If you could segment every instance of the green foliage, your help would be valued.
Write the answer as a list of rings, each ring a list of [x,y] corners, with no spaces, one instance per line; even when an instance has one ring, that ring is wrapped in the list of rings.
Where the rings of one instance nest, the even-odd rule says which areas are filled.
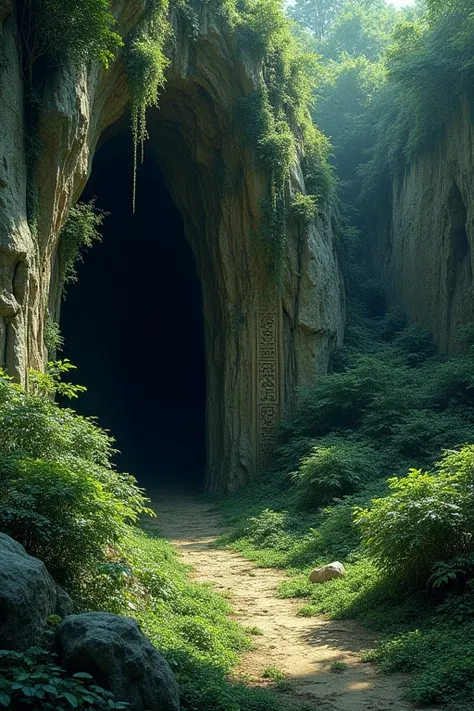
[[[345,4],[333,23],[321,48],[325,55],[335,59],[347,56],[355,58],[365,58],[373,62],[380,60],[386,50],[397,19],[398,14],[394,7],[383,1],[379,2],[360,2],[360,0],[349,0]]]
[[[129,704],[115,700],[114,695],[95,684],[92,676],[82,672],[70,675],[60,667],[54,654],[38,647],[29,649],[24,653],[0,650],[0,707],[15,710],[24,709],[51,711],[55,710],[68,711],[79,708],[89,711],[125,710]]]
[[[305,227],[314,220],[317,210],[317,198],[313,195],[305,195],[301,193],[297,193],[292,200],[291,209],[291,216],[296,219],[301,221]]]
[[[365,195],[372,195],[381,183],[381,177],[388,172],[394,173],[402,165],[411,161],[414,156],[442,135],[449,120],[460,107],[462,96],[471,99],[470,88],[474,71],[472,41],[474,34],[474,19],[471,3],[467,0],[450,3],[428,3],[428,12],[419,20],[400,22],[395,31],[392,45],[387,53],[388,84],[379,97],[372,119],[376,127],[376,140],[369,163],[363,169]]]
[[[333,145],[338,174],[345,192],[352,183],[357,183],[356,169],[365,158],[365,154],[371,145],[373,131],[371,122],[370,109],[378,90],[385,80],[385,69],[383,63],[371,61],[364,56],[354,58],[344,54],[336,61],[331,60],[326,64],[322,80],[316,90],[315,104],[312,110],[312,117],[331,139]],[[356,187],[350,194],[351,199],[355,199]]]
[[[330,670],[332,673],[336,673],[340,674],[347,670],[348,666],[345,662],[336,661],[331,664]]]
[[[21,542],[29,553],[42,559],[54,577],[79,598],[106,557],[108,549],[119,542],[128,523],[133,523],[141,513],[147,511],[144,499],[133,478],[115,472],[109,462],[113,452],[111,439],[90,420],[76,415],[70,410],[60,408],[48,397],[26,392],[2,376],[0,380],[0,528]]]
[[[61,231],[58,246],[58,260],[59,272],[58,281],[62,291],[67,283],[78,281],[75,267],[76,263],[82,260],[83,252],[93,246],[94,242],[101,240],[100,228],[107,214],[95,207],[94,200],[89,203],[78,203],[70,209],[68,217]]]
[[[329,142],[312,123],[309,112],[315,78],[318,72],[315,55],[301,50],[291,31],[291,25],[284,16],[280,0],[247,0],[234,8],[233,20],[237,44],[263,63],[263,81],[257,90],[238,101],[235,111],[236,122],[255,152],[258,162],[270,178],[270,187],[262,205],[262,220],[261,233],[264,252],[263,256],[268,277],[279,283],[281,279],[282,261],[286,236],[287,206],[286,188],[291,169],[295,163],[297,152],[301,153],[308,195],[313,204],[312,210],[331,199],[334,180],[328,164]],[[309,216],[307,201],[305,215]]]
[[[107,66],[114,58],[117,50],[123,44],[120,37],[115,30],[115,19],[112,13],[110,0],[26,0],[20,5],[19,16],[21,35],[25,50],[25,74],[31,85],[33,78],[33,66],[38,59],[45,55],[54,61],[71,61],[81,64],[97,59]]]
[[[50,314],[48,313],[44,329],[44,335],[43,340],[49,357],[52,361],[54,359],[58,351],[62,350],[64,340],[60,331],[59,323],[53,320]]]
[[[318,508],[341,496],[352,493],[360,488],[364,482],[376,478],[378,474],[378,462],[375,452],[367,445],[341,438],[335,439],[321,440],[313,447],[309,454],[301,460],[298,471],[293,474],[293,480],[296,485],[296,501],[299,508],[313,510]]]
[[[363,541],[370,555],[380,568],[392,576],[424,586],[432,579],[438,587],[443,581],[443,575],[450,579],[456,570],[461,571],[459,557],[471,552],[474,530],[474,500],[473,495],[474,445],[464,447],[458,452],[446,454],[438,465],[435,474],[426,473],[413,469],[405,479],[393,478],[389,480],[390,496],[373,500],[369,509],[362,509],[356,512],[357,522],[361,528]],[[442,568],[437,561],[453,561],[457,562],[449,570]],[[437,565],[433,578],[432,573]]]
[[[277,683],[283,681],[286,675],[279,668],[272,666],[265,668],[262,673],[262,679],[268,679],[272,681]]]
[[[290,14],[296,22],[309,29],[315,36],[319,40],[323,40],[345,4],[345,0],[296,0],[294,4],[290,8]]]
[[[31,391],[40,396],[53,396],[57,394],[70,399],[74,399],[87,390],[85,386],[71,383],[63,380],[64,375],[77,369],[67,358],[63,360],[49,361],[47,365],[47,371],[44,373],[39,371],[29,370],[29,383]]]
[[[169,63],[164,50],[166,41],[170,33],[170,28],[168,20],[168,0],[151,0],[133,34],[125,55],[125,63],[130,91],[132,126],[132,132],[134,147],[134,173],[133,206],[135,210],[136,190],[136,176],[139,147],[143,157],[144,143],[147,137],[146,120],[147,109],[157,105],[159,93],[165,83],[165,70]]]

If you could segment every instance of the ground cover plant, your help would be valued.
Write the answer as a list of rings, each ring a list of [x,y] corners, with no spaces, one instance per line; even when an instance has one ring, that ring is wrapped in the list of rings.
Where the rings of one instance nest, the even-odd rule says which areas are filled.
[[[383,642],[365,658],[376,661],[384,672],[403,671],[413,672],[407,697],[420,704],[439,702],[464,705],[474,690],[474,662],[469,635],[474,629],[474,516],[474,445],[474,415],[472,406],[474,355],[467,345],[465,354],[452,358],[437,357],[430,334],[405,325],[404,315],[392,310],[382,319],[359,319],[351,325],[345,350],[336,357],[337,370],[300,394],[292,415],[281,426],[279,447],[272,468],[242,492],[218,506],[231,531],[217,543],[233,548],[262,567],[276,566],[288,570],[288,579],[279,587],[279,596],[305,598],[299,614],[308,616],[324,614],[332,618],[355,618],[378,632]],[[335,560],[345,563],[347,577],[320,585],[308,583],[309,570]]]

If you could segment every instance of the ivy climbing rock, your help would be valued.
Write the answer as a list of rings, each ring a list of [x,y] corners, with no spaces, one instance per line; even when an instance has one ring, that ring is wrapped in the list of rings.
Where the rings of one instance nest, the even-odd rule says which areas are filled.
[[[1,288],[15,297],[19,309],[0,323],[0,364],[19,380],[26,382],[28,368],[43,369],[47,357],[44,342],[46,324],[59,321],[64,268],[60,237],[71,208],[80,197],[90,173],[97,145],[118,131],[131,131],[127,107],[132,103],[136,139],[144,138],[142,107],[149,107],[146,122],[148,140],[145,147],[159,164],[173,200],[182,213],[186,235],[195,256],[198,274],[202,285],[207,386],[208,454],[206,488],[213,491],[235,490],[265,465],[274,444],[277,421],[292,403],[296,387],[308,385],[326,371],[334,347],[341,343],[344,324],[344,292],[336,248],[325,139],[308,123],[304,101],[283,120],[283,105],[294,106],[296,99],[291,95],[271,101],[275,87],[265,85],[264,41],[267,29],[255,30],[262,18],[242,16],[237,24],[224,15],[228,3],[171,3],[165,17],[166,5],[155,0],[119,0],[113,5],[119,33],[124,44],[107,68],[98,60],[81,67],[71,62],[55,62],[34,87],[34,127],[24,117],[24,93],[32,93],[22,76],[18,33],[10,17],[11,32],[0,36],[0,52],[9,52],[6,62],[0,62],[0,91],[10,92],[11,101],[0,103],[0,122],[9,138],[0,137],[0,178],[10,185],[7,191],[0,190],[0,266]],[[132,44],[152,73],[149,86],[160,87],[159,106],[153,106],[154,97],[135,92],[128,53]],[[254,133],[243,129],[242,102],[263,95]],[[320,197],[309,200],[304,216],[290,208],[309,192]],[[163,25],[159,31],[145,19],[158,8]],[[286,80],[288,93],[297,83]],[[159,305],[147,304],[154,314]]]

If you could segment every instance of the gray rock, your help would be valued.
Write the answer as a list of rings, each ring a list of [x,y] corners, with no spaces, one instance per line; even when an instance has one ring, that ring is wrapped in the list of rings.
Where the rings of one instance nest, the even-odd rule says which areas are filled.
[[[56,640],[61,664],[72,673],[89,672],[102,687],[112,692],[118,700],[128,702],[130,706],[130,711],[178,711],[180,706],[178,687],[168,663],[141,631],[136,621],[112,614],[95,612],[69,616],[58,627]]]
[[[313,570],[309,576],[309,581],[313,583],[323,583],[333,579],[341,578],[345,576],[345,569],[341,562],[336,561],[332,563],[317,569]]]
[[[7,535],[0,532],[0,648],[7,649],[24,650],[38,642],[38,637],[46,622],[49,615],[72,610],[72,603],[68,595],[58,587],[41,561],[27,554],[23,547]]]

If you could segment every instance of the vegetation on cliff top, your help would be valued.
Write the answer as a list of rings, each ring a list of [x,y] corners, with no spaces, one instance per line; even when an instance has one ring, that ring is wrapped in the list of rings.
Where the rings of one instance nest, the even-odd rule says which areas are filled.
[[[333,195],[334,177],[328,162],[329,142],[311,121],[310,108],[317,71],[315,55],[302,49],[291,32],[291,24],[284,14],[281,0],[210,0],[205,4],[218,16],[233,45],[236,58],[243,52],[261,67],[261,82],[255,92],[241,99],[236,107],[237,122],[254,149],[259,164],[269,177],[269,188],[262,207],[261,233],[264,259],[270,279],[280,279],[287,222],[289,205],[288,180],[297,155],[301,156],[313,213],[319,208],[323,209]],[[126,37],[121,37],[109,0],[88,0],[86,4],[73,0],[64,3],[53,0],[28,0],[22,5],[20,18],[23,38],[25,75],[30,86],[30,97],[36,97],[31,106],[36,105],[44,75],[44,68],[67,62],[79,65],[97,58],[108,66],[122,46],[129,85],[136,175],[139,150],[142,156],[147,135],[146,114],[148,109],[158,104],[159,94],[165,85],[171,40],[170,13],[175,10],[190,28],[191,36],[198,39],[203,3],[183,0],[150,0],[137,24]],[[136,187],[134,183],[133,198],[134,206]]]

